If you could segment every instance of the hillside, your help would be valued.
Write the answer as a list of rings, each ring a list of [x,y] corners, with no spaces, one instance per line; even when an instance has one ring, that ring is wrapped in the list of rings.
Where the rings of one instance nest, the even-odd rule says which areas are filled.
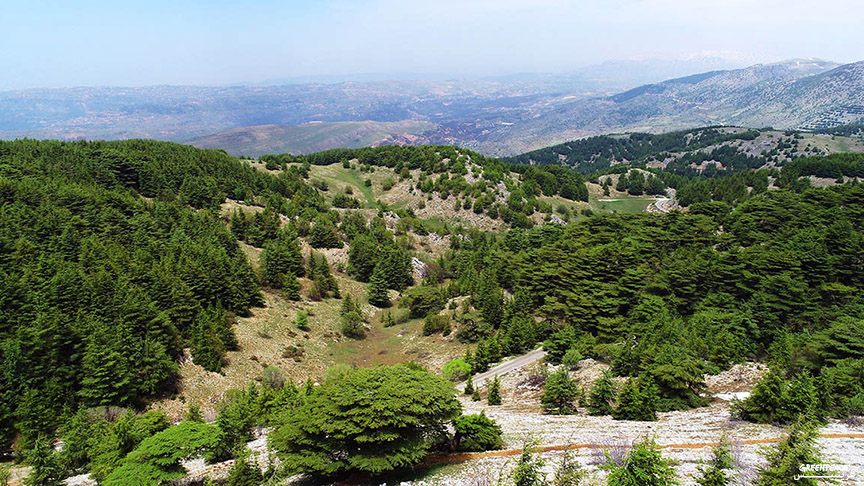
[[[709,127],[662,134],[631,133],[590,137],[540,149],[503,160],[510,162],[525,164],[560,164],[587,174],[623,163],[645,165],[649,167],[704,170],[711,166],[720,170],[738,171],[778,166],[799,157],[849,152],[864,152],[864,140],[857,126],[843,126],[833,130],[816,132],[782,131],[767,129],[756,130],[737,127]]]
[[[808,60],[794,60],[770,65],[760,65],[738,70],[711,72],[643,86],[614,96],[575,101],[534,119],[517,123],[509,131],[491,135],[485,144],[503,143],[496,153],[503,153],[520,147],[529,148],[560,142],[562,137],[571,139],[603,133],[623,131],[644,131],[655,133],[698,126],[724,124],[755,127],[796,128],[823,128],[852,122],[864,116],[862,95],[864,84],[864,64],[858,63],[839,66],[832,63]]]
[[[381,144],[427,144],[457,145],[495,156],[509,156],[578,138],[612,132],[664,132],[709,125],[814,129],[851,123],[863,118],[862,62],[844,65],[815,60],[793,60],[732,70],[725,65],[699,64],[616,63],[559,75],[524,75],[485,79],[376,81],[224,87],[159,86],[136,88],[78,88],[0,92],[0,140],[24,137],[54,138],[63,140],[153,138],[223,149],[233,154],[252,155],[277,152],[305,153],[334,148]],[[705,72],[692,71],[701,65]]]
[[[236,128],[191,140],[188,144],[202,148],[223,148],[233,155],[257,157],[264,154],[281,153],[303,154],[322,151],[334,148],[354,148],[383,145],[420,145],[429,142],[429,137],[424,135],[436,128],[434,123],[419,121],[381,122],[360,121],[356,122],[320,122],[297,125],[266,125]]]
[[[515,455],[525,439],[537,433],[543,455],[574,446],[604,458],[624,438],[629,441],[651,430],[675,463],[669,473],[688,482],[722,429],[747,445],[736,469],[752,471],[761,460],[752,446],[780,440],[775,424],[799,424],[802,416],[840,437],[859,439],[851,425],[862,415],[862,247],[864,155],[808,156],[765,169],[713,174],[622,166],[592,175],[592,182],[563,166],[510,164],[453,146],[385,146],[239,160],[220,151],[154,141],[74,142],[24,140],[0,143],[0,272],[3,276],[0,312],[0,421],[4,449],[19,451],[28,466],[15,471],[45,485],[74,475],[77,484],[128,485],[243,474],[249,484],[263,484],[263,473],[280,483],[460,481],[510,473],[510,466],[482,452],[504,448],[500,456]],[[453,384],[543,345],[543,361],[481,385],[472,396],[459,395]],[[643,192],[665,193],[667,185],[686,197],[688,210],[644,213]],[[833,439],[819,447],[857,472],[854,453]],[[583,454],[579,467],[597,481],[611,473]],[[730,406],[723,396],[753,391],[751,398]],[[811,177],[832,178],[830,188],[811,187]],[[729,133],[706,131],[684,139],[723,137]]]

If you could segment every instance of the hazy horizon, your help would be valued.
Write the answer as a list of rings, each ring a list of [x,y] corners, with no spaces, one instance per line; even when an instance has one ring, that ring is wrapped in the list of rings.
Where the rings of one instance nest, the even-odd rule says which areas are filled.
[[[11,21],[0,33],[0,62],[8,67],[0,78],[0,90],[89,86],[138,86],[171,85],[222,86],[308,78],[431,76],[446,78],[472,78],[531,73],[562,73],[605,62],[627,60],[679,60],[715,58],[735,67],[795,58],[814,58],[843,63],[862,60],[858,46],[864,44],[864,11],[848,0],[824,0],[816,10],[810,2],[769,0],[613,0],[601,3],[558,0],[445,0],[406,3],[393,0],[249,1],[239,5],[225,0],[143,1],[114,2],[91,0],[75,2],[11,0],[4,10]]]

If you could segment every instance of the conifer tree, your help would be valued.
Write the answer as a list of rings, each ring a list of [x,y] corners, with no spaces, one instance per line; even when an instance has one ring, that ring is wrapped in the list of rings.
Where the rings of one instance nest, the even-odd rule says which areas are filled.
[[[608,461],[604,467],[610,471],[607,481],[607,486],[670,486],[679,484],[675,477],[675,471],[669,460],[663,458],[659,448],[654,440],[646,438],[634,444],[623,463],[619,464],[614,461]]]
[[[469,374],[468,378],[467,378],[464,390],[464,395],[468,395],[469,396],[473,395],[474,391],[473,379],[473,375]]]
[[[799,484],[807,486],[815,486],[820,483],[817,479],[802,477],[815,475],[801,471],[801,466],[807,464],[823,464],[824,460],[816,442],[818,435],[815,424],[804,416],[799,416],[795,423],[789,428],[788,435],[773,447],[763,449],[762,453],[767,461],[767,465],[758,467],[759,476],[756,482],[756,486],[777,486],[793,484]],[[820,472],[819,474],[830,475],[830,472]]]
[[[308,330],[308,317],[306,312],[302,311],[298,311],[295,318],[295,325],[300,329],[306,331]]]
[[[611,415],[613,411],[613,406],[616,396],[616,390],[612,378],[611,373],[607,371],[595,382],[589,393],[587,407],[591,415],[596,416]]]
[[[386,279],[383,266],[379,264],[375,266],[375,268],[370,278],[368,287],[369,297],[368,299],[370,304],[379,307],[389,307],[391,302],[389,296]]]
[[[657,421],[656,413],[658,398],[658,393],[656,385],[654,385],[650,378],[646,375],[637,379],[633,378],[628,379],[618,397],[618,403],[616,407],[612,412],[612,416],[617,420],[652,421]]]
[[[489,392],[487,397],[487,401],[488,405],[492,406],[497,405],[501,405],[502,402],[500,394],[500,382],[497,374],[493,379],[489,386]]]
[[[541,402],[545,413],[563,415],[574,413],[576,408],[576,399],[578,395],[578,390],[576,385],[570,378],[569,373],[566,367],[560,367],[557,371],[548,376],[541,397]]]
[[[731,450],[731,446],[725,434],[720,438],[719,442],[712,447],[712,456],[710,461],[706,464],[699,467],[700,477],[696,479],[699,486],[729,486],[732,480],[728,472],[733,466],[733,460]]]
[[[300,292],[300,285],[298,281],[297,277],[292,274],[290,275],[286,275],[284,281],[283,292],[282,290],[283,296],[287,299],[296,301],[301,299]]]

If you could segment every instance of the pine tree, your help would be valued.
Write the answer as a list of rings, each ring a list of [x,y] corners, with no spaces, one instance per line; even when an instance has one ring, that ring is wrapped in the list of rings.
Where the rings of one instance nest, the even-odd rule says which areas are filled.
[[[656,413],[658,398],[658,393],[657,388],[648,376],[637,379],[633,378],[628,379],[618,397],[618,403],[616,408],[612,412],[612,416],[617,420],[652,421],[657,421]]]
[[[529,443],[524,444],[522,453],[511,475],[509,484],[516,486],[543,486],[546,484],[545,475],[543,469],[545,462],[539,455],[535,455],[535,443]]]
[[[59,462],[59,457],[52,447],[49,438],[40,437],[35,443],[34,447],[26,453],[26,462],[32,468],[26,480],[27,486],[60,486],[63,482],[64,476],[64,472]]]
[[[572,348],[576,342],[576,337],[574,328],[568,324],[562,329],[554,334],[547,340],[543,344],[544,348],[547,352],[545,359],[552,364],[560,364],[566,352]]]
[[[701,486],[728,486],[732,480],[727,471],[733,468],[733,460],[731,452],[731,447],[725,433],[720,439],[718,443],[712,447],[712,457],[707,465],[699,466],[700,476],[696,482]]]
[[[370,278],[368,287],[369,297],[368,299],[370,304],[379,307],[389,307],[391,303],[389,296],[386,279],[383,266],[379,264],[375,266],[375,268]]]
[[[565,415],[574,413],[576,409],[576,398],[578,394],[578,390],[575,383],[570,378],[569,373],[566,367],[560,367],[557,371],[549,375],[544,386],[544,390],[541,396],[541,402],[545,413],[552,414]]]
[[[193,402],[188,408],[187,412],[184,416],[184,420],[187,421],[198,422],[203,423],[205,422],[202,410],[199,404]]]
[[[306,312],[302,311],[298,311],[295,318],[295,325],[300,329],[304,331],[308,331],[308,317]]]
[[[587,407],[591,415],[596,416],[611,415],[613,411],[613,406],[616,396],[616,391],[611,374],[607,370],[595,383],[589,393]]]
[[[300,285],[298,281],[297,277],[293,275],[286,275],[284,281],[283,292],[282,290],[283,296],[287,299],[297,301],[301,299],[300,292]]]
[[[487,404],[491,406],[497,405],[501,405],[502,402],[500,394],[500,382],[497,374],[493,379],[489,386],[489,392],[487,398]]]
[[[383,327],[391,327],[395,325],[396,323],[390,311],[385,311],[382,320]]]
[[[815,486],[820,483],[817,479],[801,477],[811,475],[801,470],[801,466],[807,464],[824,464],[823,458],[816,442],[818,435],[815,424],[804,417],[800,416],[790,428],[787,436],[774,447],[762,449],[762,452],[769,464],[758,468],[759,477],[755,486],[780,486],[794,484],[809,486]],[[830,475],[830,472],[824,472],[820,471],[819,474]]]
[[[618,463],[614,461],[609,461],[603,467],[611,471],[606,481],[608,486],[670,486],[679,484],[675,478],[675,471],[669,460],[663,458],[659,448],[654,440],[646,438],[634,444],[623,463]]]
[[[466,382],[464,390],[464,395],[466,395],[470,396],[474,394],[473,375],[469,375]]]
[[[479,388],[475,387],[474,391],[471,396],[472,400],[476,402],[481,400],[481,396],[479,392]]]
[[[260,469],[248,456],[248,452],[244,451],[239,453],[234,465],[230,471],[226,485],[229,486],[259,486],[263,483],[264,478]]]

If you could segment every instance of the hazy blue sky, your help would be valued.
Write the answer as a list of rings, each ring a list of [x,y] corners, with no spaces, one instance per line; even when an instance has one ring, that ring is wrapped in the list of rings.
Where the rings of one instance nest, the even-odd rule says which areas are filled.
[[[864,60],[864,9],[857,0],[570,0],[320,0],[314,1],[236,0],[67,0],[63,1],[3,0],[0,12],[0,89],[88,85],[221,84],[320,74],[377,73],[436,73],[458,76],[537,71],[560,71],[612,59],[679,58],[720,55],[748,62],[763,62],[795,57],[816,57],[843,62]]]

